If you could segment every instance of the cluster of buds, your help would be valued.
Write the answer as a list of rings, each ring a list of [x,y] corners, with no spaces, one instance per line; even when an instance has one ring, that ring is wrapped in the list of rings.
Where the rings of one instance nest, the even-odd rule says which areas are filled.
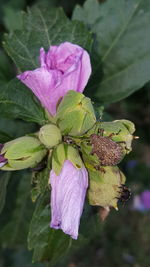
[[[117,203],[122,193],[121,186],[125,185],[125,177],[116,165],[123,159],[123,157],[132,150],[131,146],[135,129],[133,123],[127,120],[118,120],[111,122],[96,122],[94,111],[91,100],[80,93],[73,91],[69,91],[59,105],[57,111],[55,118],[55,122],[47,124],[41,127],[39,133],[36,133],[35,136],[26,136],[18,138],[12,141],[8,142],[1,146],[1,170],[18,170],[30,167],[33,168],[44,158],[49,150],[53,151],[51,160],[52,162],[52,168],[58,176],[61,171],[64,163],[67,159],[73,164],[75,168],[80,169],[84,166],[87,168],[89,177],[88,200],[89,198],[89,204],[104,207],[102,208],[113,207],[117,209]]]
[[[84,165],[78,151],[74,146],[68,144],[66,136],[67,135],[71,137],[80,136],[92,128],[96,121],[96,119],[91,101],[91,100],[83,95],[83,94],[72,91],[69,91],[66,95],[63,100],[58,107],[58,111],[55,117],[55,122],[47,124],[41,127],[39,132],[30,136],[26,136],[18,138],[1,145],[0,150],[0,166],[1,170],[19,170],[27,168],[32,168],[39,164],[46,155],[49,150],[53,150],[52,163],[52,167],[57,175],[60,172],[64,162],[67,159],[72,162],[75,167],[80,169]]]
[[[107,215],[111,207],[117,208],[118,199],[126,200],[129,195],[129,191],[125,185],[126,178],[119,169],[117,165],[132,149],[133,134],[135,130],[133,123],[127,120],[118,120],[111,122],[104,122],[96,121],[95,115],[92,103],[90,99],[82,94],[91,73],[91,67],[89,55],[84,49],[77,45],[66,42],[56,46],[51,46],[47,54],[43,48],[40,49],[40,60],[41,66],[34,70],[26,71],[16,77],[31,89],[48,113],[49,123],[41,127],[38,133],[28,136],[21,137],[0,146],[0,166],[1,170],[18,170],[26,168],[33,168],[47,156],[51,169],[50,174],[51,196],[51,221],[50,226],[56,229],[61,229],[67,234],[71,235],[72,238],[77,239],[80,220],[86,195],[90,205],[99,206],[103,209],[103,219]]]

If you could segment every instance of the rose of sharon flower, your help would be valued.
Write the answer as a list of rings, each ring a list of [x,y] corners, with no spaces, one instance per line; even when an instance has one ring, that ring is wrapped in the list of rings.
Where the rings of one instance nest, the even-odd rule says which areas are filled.
[[[81,214],[82,214],[85,197],[86,192],[88,185],[88,174],[85,166],[80,169],[76,169],[70,161],[66,160],[61,171],[58,177],[53,170],[50,173],[50,183],[52,188],[51,197],[51,209],[52,213],[51,216],[51,220],[50,227],[57,229],[62,229],[64,233],[71,235],[72,238],[77,239],[80,220]]]
[[[50,114],[54,116],[56,112],[57,105],[61,99],[69,90],[73,90],[82,93],[86,85],[88,80],[91,73],[91,68],[90,59],[88,53],[81,47],[77,45],[68,42],[64,42],[58,46],[51,46],[47,54],[43,48],[40,49],[40,59],[41,67],[38,68],[32,71],[27,71],[17,76],[26,86],[28,86],[41,102],[44,107],[48,110]]]

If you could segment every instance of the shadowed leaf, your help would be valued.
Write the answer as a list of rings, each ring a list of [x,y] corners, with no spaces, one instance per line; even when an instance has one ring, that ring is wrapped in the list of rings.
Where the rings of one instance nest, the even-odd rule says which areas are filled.
[[[112,102],[117,101],[126,97],[143,86],[150,78],[150,29],[149,25],[150,19],[150,2],[147,0],[134,0],[130,1],[122,0],[116,0],[106,1],[100,4],[95,0],[87,0],[85,3],[83,8],[79,6],[76,7],[72,18],[79,20],[85,23],[88,27],[93,32],[95,37],[94,48],[96,52],[96,61],[94,58],[93,73],[92,79],[89,84],[89,88],[97,100],[103,102]]]

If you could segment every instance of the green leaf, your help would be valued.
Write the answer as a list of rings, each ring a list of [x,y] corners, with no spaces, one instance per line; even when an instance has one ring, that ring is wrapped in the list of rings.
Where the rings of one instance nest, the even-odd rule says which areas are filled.
[[[33,172],[32,179],[32,183],[34,187],[33,188],[31,192],[31,197],[33,202],[35,202],[40,195],[43,194],[44,194],[48,187],[49,178],[50,170],[47,166],[45,169]],[[44,165],[44,162],[43,163]],[[38,169],[38,166],[37,167]]]
[[[6,34],[5,37],[4,46],[6,50],[13,60],[19,69],[21,71],[38,68],[39,62],[39,51],[42,46],[47,50],[51,45],[56,45],[61,43],[67,41],[78,44],[88,50],[91,48],[92,41],[91,34],[87,30],[84,25],[80,22],[71,22],[65,15],[62,9],[56,9],[50,8],[46,6],[39,8],[38,5],[30,9],[28,9],[28,13],[24,13],[23,18],[23,26],[21,31],[16,31],[10,35]]]
[[[20,10],[16,10],[10,7],[6,7],[5,9],[4,7],[4,24],[7,29],[11,32],[11,31],[18,30],[22,29],[22,14]]]
[[[4,22],[5,12],[6,9],[12,9],[18,11],[16,10],[23,9],[25,6],[26,0],[1,0],[0,3],[0,20],[1,24]]]
[[[8,84],[1,86],[0,87],[0,113],[3,117],[14,118],[19,118],[25,120],[29,122],[35,122],[41,125],[45,124],[46,122],[45,114],[44,110],[41,106],[37,99],[34,96],[31,91],[24,86],[18,79],[12,79]]]
[[[13,79],[13,77],[12,64],[11,66],[10,61],[8,57],[4,52],[3,50],[0,50],[0,85],[5,83],[9,81],[12,77]]]
[[[0,143],[4,143],[7,142],[13,138],[8,134],[2,131],[0,131]]]
[[[56,263],[61,257],[65,255],[66,251],[67,252],[71,245],[71,238],[67,235],[66,235],[60,230],[55,230],[51,228],[50,229],[49,223],[50,225],[50,215],[49,196],[47,197],[45,193],[44,196],[41,196],[38,201],[36,207],[31,223],[28,238],[28,245],[29,249],[34,249],[33,256],[33,262],[38,261],[48,261],[52,264]]]
[[[7,188],[8,183],[11,176],[11,173],[9,172],[5,172],[1,174],[1,171],[0,173],[0,213],[1,213],[4,207],[5,203],[6,194]]]
[[[30,195],[30,191],[31,187],[30,182],[31,173],[26,171],[22,172],[16,172],[11,173],[13,177],[12,176],[12,180],[17,178],[18,182],[17,185],[16,183],[17,189],[15,193],[15,204],[12,211],[11,212],[11,217],[1,226],[0,239],[3,247],[12,247],[15,245],[26,244],[27,235],[29,227],[29,224],[32,216],[33,210],[33,205],[31,201]],[[8,194],[7,201],[9,202],[9,206],[12,200]],[[4,216],[7,210],[4,209],[4,211],[2,215]]]
[[[0,118],[0,143],[4,143],[11,140],[16,138],[19,137],[23,136],[27,134],[36,132],[37,130],[37,125],[33,123],[29,123],[21,120],[13,120],[5,118]]]
[[[147,0],[133,0],[129,1],[125,0],[116,0],[106,1],[100,4],[94,0],[87,0],[84,5],[83,8],[79,6],[76,7],[73,15],[73,19],[77,19],[85,23],[95,35],[94,49],[96,52],[96,63],[94,59],[92,80],[89,84],[89,89],[92,89],[92,95],[95,90],[94,96],[98,101],[107,102],[112,102],[117,101],[126,97],[143,86],[150,78],[150,29],[149,25],[150,19],[150,2]]]
[[[25,0],[1,0],[3,10],[5,8],[12,8],[17,10],[18,9],[23,9],[27,1]]]

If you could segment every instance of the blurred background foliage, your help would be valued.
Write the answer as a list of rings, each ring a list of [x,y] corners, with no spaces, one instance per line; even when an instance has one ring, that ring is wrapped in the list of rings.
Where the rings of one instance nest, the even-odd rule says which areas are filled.
[[[32,253],[27,250],[27,236],[30,220],[34,209],[34,205],[31,201],[29,192],[31,187],[29,177],[32,173],[29,171],[6,173],[0,173],[0,188],[3,188],[0,198],[0,210],[3,210],[0,219],[0,267],[28,267],[32,266],[39,267],[45,266],[84,267],[97,267],[101,266],[108,267],[124,267],[128,266],[141,267],[150,267],[150,211],[144,211],[142,212],[133,210],[133,202],[134,196],[146,189],[150,189],[150,104],[150,83],[147,84],[136,92],[120,101],[108,104],[105,104],[105,110],[103,116],[103,120],[118,119],[128,119],[134,122],[136,126],[136,134],[141,138],[133,143],[133,151],[121,164],[121,168],[127,176],[127,185],[131,188],[132,196],[130,200],[124,207],[121,204],[118,213],[114,209],[104,223],[100,223],[100,219],[97,213],[99,208],[90,208],[86,205],[81,223],[80,232],[84,235],[80,237],[77,244],[75,240],[72,247],[67,255],[60,259],[58,263],[48,264],[44,264],[32,263]],[[4,86],[16,73],[16,68],[11,59],[7,56],[2,47],[3,33],[12,31],[22,29],[22,15],[21,11],[38,2],[43,5],[44,2],[49,4],[49,6],[62,7],[67,15],[71,18],[75,4],[83,5],[84,0],[45,0],[41,1],[25,0],[0,0],[0,38],[1,42],[0,55],[0,86]],[[31,122],[27,123],[17,119],[5,118],[1,113],[0,126],[0,142],[2,143],[30,132],[34,132],[37,128],[36,124]],[[96,107],[100,98],[95,98]],[[4,192],[7,187],[7,196]],[[91,219],[89,221],[89,214]]]

